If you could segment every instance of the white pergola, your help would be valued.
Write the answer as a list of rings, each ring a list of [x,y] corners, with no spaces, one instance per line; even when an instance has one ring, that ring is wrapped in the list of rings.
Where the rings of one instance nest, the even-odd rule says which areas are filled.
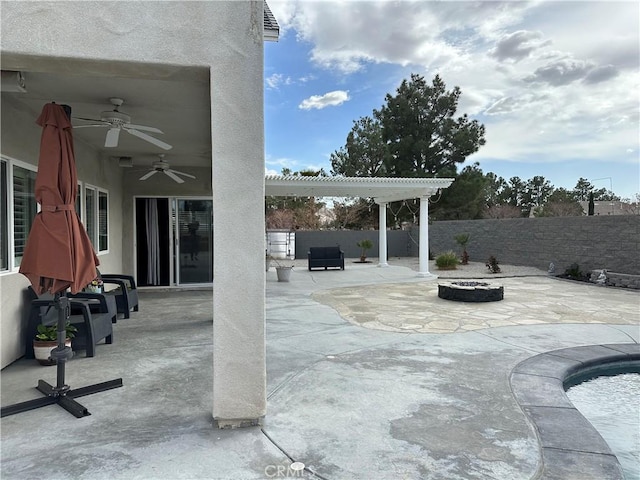
[[[282,176],[269,175],[265,177],[265,196],[315,197],[357,197],[372,198],[379,207],[379,267],[387,267],[387,238],[386,219],[387,204],[391,202],[420,198],[419,242],[419,276],[424,277],[437,278],[429,272],[428,253],[428,199],[440,190],[449,187],[453,182],[454,178],[397,178],[375,177],[342,177],[338,176],[326,177]]]

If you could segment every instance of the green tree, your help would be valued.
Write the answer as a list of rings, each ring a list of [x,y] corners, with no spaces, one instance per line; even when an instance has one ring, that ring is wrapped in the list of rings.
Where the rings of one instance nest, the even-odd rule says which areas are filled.
[[[457,109],[461,91],[458,86],[448,91],[440,76],[436,75],[430,86],[421,75],[411,74],[410,81],[404,79],[394,95],[386,94],[385,103],[379,111],[373,113],[382,126],[382,140],[387,144],[388,154],[385,159],[385,170],[388,176],[397,177],[427,177],[438,176],[443,177],[456,175],[457,164],[464,162],[467,157],[478,150],[480,146],[485,144],[485,128],[475,120],[470,121],[467,114],[454,118]]]
[[[380,122],[369,117],[361,117],[358,121],[354,121],[354,125],[347,137],[346,145],[339,150],[331,154],[330,160],[332,165],[331,174],[355,177],[367,177],[386,176],[385,165],[388,155],[387,145],[382,138],[382,128]]]
[[[522,198],[521,207],[523,211],[523,216],[529,216],[530,212],[536,208],[540,208],[547,200],[552,193],[554,188],[549,181],[542,176],[535,176],[527,181]]]
[[[537,208],[536,212],[536,216],[541,217],[570,216],[582,216],[584,213],[583,209],[580,204],[575,198],[575,191],[570,191],[563,188],[557,188],[548,197],[545,204],[541,207]]]
[[[430,209],[430,216],[435,220],[449,220],[478,219],[482,218],[486,209],[485,198],[485,191],[487,180],[477,162],[472,165],[465,167],[456,178],[452,185],[443,191],[440,199],[434,202]]]
[[[515,176],[510,178],[506,185],[499,196],[499,203],[504,204],[508,204],[519,208],[522,204],[524,195],[526,188],[525,182],[518,177]]]
[[[575,186],[573,192],[575,199],[579,201],[585,201],[589,199],[589,194],[593,191],[594,187],[587,179],[580,177]]]
[[[487,209],[499,204],[506,203],[503,199],[503,195],[508,186],[507,182],[501,177],[492,172],[488,172],[485,176],[486,183],[485,184],[485,202]]]

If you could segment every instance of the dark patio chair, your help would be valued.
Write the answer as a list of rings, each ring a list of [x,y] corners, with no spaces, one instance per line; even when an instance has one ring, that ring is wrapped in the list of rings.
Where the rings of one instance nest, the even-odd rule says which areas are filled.
[[[135,280],[133,276],[121,274],[104,274],[98,271],[98,277],[101,278],[104,284],[108,284],[117,285],[118,287],[114,289],[106,291],[105,293],[115,295],[117,307],[117,312],[123,314],[124,318],[130,318],[131,309],[136,312],[139,310],[139,304],[137,288]]]
[[[72,299],[84,300],[88,303],[90,311],[93,313],[108,313],[111,319],[112,323],[117,323],[117,317],[118,313],[116,295],[109,292],[102,293],[80,292],[73,294],[67,292],[66,296]]]
[[[95,345],[104,339],[106,344],[111,344],[113,340],[112,315],[108,310],[107,302],[104,298],[91,300],[87,299],[69,298],[70,310],[69,322],[78,329],[72,341],[72,350],[85,350],[87,358],[95,356]],[[30,285],[28,295],[30,301],[28,306],[29,310],[28,321],[25,342],[25,358],[34,358],[33,340],[37,331],[37,326],[42,323],[47,326],[56,325],[58,318],[58,313],[54,307],[53,300],[53,295],[47,294],[38,296]],[[91,311],[90,305],[92,302],[100,304],[102,311]]]

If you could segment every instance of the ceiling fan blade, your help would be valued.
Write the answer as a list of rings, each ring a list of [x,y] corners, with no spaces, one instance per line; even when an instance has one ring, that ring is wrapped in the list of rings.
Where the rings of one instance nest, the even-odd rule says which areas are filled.
[[[184,183],[184,180],[179,177],[176,175],[170,170],[164,170],[164,173],[178,183]]]
[[[128,124],[123,125],[124,128],[129,128],[147,132],[163,134],[164,132],[157,128],[148,126],[140,125]]]
[[[169,169],[165,171],[167,172],[171,172],[175,174],[177,174],[190,178],[195,179],[196,177],[190,174],[189,174],[179,171],[171,169]]]
[[[82,120],[86,121],[97,122],[106,123],[102,121],[103,120],[98,119],[79,117],[75,117],[75,116],[71,118],[74,119]]]
[[[157,170],[152,170],[146,173],[146,174],[139,178],[139,180],[145,180],[149,178],[156,173],[157,173]]]
[[[73,125],[73,129],[81,128],[94,127],[111,127],[111,125],[106,123],[101,123],[103,124],[95,124],[77,125]]]
[[[111,128],[107,133],[105,140],[105,147],[117,147],[119,138],[120,128]]]
[[[125,131],[144,140],[157,146],[165,150],[168,150],[172,148],[172,146],[153,137],[142,132],[136,130],[123,127]]]

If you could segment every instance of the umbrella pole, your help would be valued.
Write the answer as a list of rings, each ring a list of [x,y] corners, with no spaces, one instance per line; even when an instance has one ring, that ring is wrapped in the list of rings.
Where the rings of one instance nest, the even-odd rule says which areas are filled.
[[[57,347],[51,351],[51,358],[56,361],[57,375],[56,388],[44,381],[39,379],[36,389],[43,393],[45,397],[32,400],[1,408],[1,417],[7,416],[35,409],[56,403],[78,418],[91,415],[86,408],[74,400],[73,398],[124,386],[121,378],[73,390],[65,383],[65,364],[73,355],[72,349],[66,346],[66,325],[70,315],[69,298],[57,292],[54,297],[54,306],[58,312],[57,329]]]
[[[57,395],[63,395],[71,388],[65,384],[65,366],[67,361],[73,357],[73,353],[71,348],[66,346],[66,325],[70,315],[69,301],[67,297],[62,295],[59,292],[54,295],[54,306],[58,312],[57,331],[57,340],[58,344],[56,348],[51,351],[51,358],[56,361],[57,373],[57,383],[54,390]]]

